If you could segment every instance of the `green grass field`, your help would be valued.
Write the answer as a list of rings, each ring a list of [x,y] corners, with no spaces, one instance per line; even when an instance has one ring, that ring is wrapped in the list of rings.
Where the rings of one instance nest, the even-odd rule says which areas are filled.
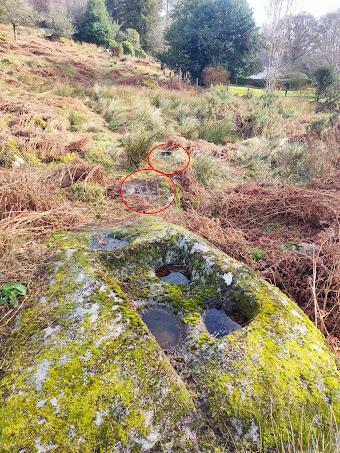
[[[262,89],[244,86],[237,86],[231,85],[233,86],[229,86],[229,89],[232,94],[242,96],[247,94],[249,88],[251,93],[256,96],[259,97],[264,95],[265,91]],[[288,91],[288,92],[287,96],[292,97],[296,97],[301,96],[312,99],[314,96],[314,92],[313,88],[308,90],[302,91]],[[285,91],[283,90],[277,90],[276,93],[280,96],[285,96]]]

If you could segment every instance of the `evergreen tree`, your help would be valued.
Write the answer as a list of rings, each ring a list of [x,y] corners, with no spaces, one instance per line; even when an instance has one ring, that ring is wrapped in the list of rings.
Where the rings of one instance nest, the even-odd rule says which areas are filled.
[[[161,59],[171,67],[190,72],[193,78],[197,77],[201,78],[203,69],[208,66],[222,67],[231,73],[232,78],[253,73],[256,59],[255,55],[258,39],[258,31],[255,24],[252,11],[246,0],[182,0],[176,6],[171,15],[173,22],[167,30],[165,37],[170,50],[161,55]]]
[[[314,76],[314,82],[316,87],[315,96],[316,101],[319,102],[321,97],[326,95],[327,91],[331,86],[337,82],[338,78],[333,67],[321,67],[315,71]]]
[[[118,21],[124,30],[129,28],[137,30],[141,38],[141,44],[146,50],[150,49],[149,35],[159,19],[159,14],[161,7],[161,0],[106,0],[107,7],[114,19]]]
[[[94,43],[101,45],[109,46],[111,41],[115,40],[119,27],[117,24],[113,24],[105,5],[105,0],[89,0],[88,6],[84,22],[80,30],[79,35],[84,41]]]

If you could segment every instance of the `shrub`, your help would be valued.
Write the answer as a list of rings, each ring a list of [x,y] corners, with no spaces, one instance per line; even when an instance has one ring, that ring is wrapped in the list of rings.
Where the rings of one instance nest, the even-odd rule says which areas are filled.
[[[124,54],[135,56],[135,51],[134,47],[131,43],[127,41],[123,41],[122,46],[123,46],[123,50]]]
[[[114,41],[110,41],[109,46],[109,48],[111,52],[112,56],[119,57],[120,57],[123,52],[123,46],[119,43],[113,40]]]
[[[217,86],[212,86],[206,95],[206,99],[211,110],[216,110],[216,107],[228,107],[235,106],[235,100],[234,96],[230,94],[227,87],[223,85],[215,85]]]
[[[126,41],[130,42],[135,48],[139,48],[140,46],[140,36],[136,29],[128,28],[125,33],[126,39]]]
[[[266,84],[266,79],[249,79],[251,85],[255,87],[261,88],[265,88]]]
[[[326,94],[326,101],[331,104],[333,104],[333,106],[338,112],[340,109],[339,110],[340,99],[340,79],[338,79],[339,81],[339,83],[336,83],[330,87]],[[331,105],[328,106],[331,107]]]
[[[266,85],[266,79],[255,79],[243,77],[237,78],[237,80],[237,85],[242,86],[249,86],[253,87],[264,88]],[[236,79],[232,81],[232,83],[236,83]]]
[[[267,93],[262,97],[259,105],[261,106],[261,103],[263,107],[268,108],[272,106],[276,103],[277,103],[279,96],[274,92],[271,92]]]
[[[303,73],[294,73],[288,74],[282,78],[281,77],[280,82],[284,84],[285,88],[291,90],[301,90],[306,88],[311,85],[311,81],[307,75]]]
[[[142,78],[139,83],[141,86],[153,89],[158,87],[158,86],[157,82],[151,79]]]
[[[235,120],[237,128],[244,138],[248,138],[257,135],[262,135],[269,138],[279,138],[284,134],[282,116],[295,116],[294,107],[290,110],[286,110],[282,106],[282,100],[275,94],[271,93],[260,98],[253,97],[247,100],[247,113],[240,110],[235,114]]]
[[[202,75],[204,84],[208,86],[216,85],[221,84],[227,85],[230,77],[230,73],[228,71],[221,67],[215,66],[207,66],[203,71]]]
[[[248,79],[245,77],[240,77],[236,78],[232,78],[231,80],[231,84],[232,83],[239,86],[246,86],[248,83]]]
[[[250,137],[254,135],[267,137],[272,139],[281,137],[283,134],[283,130],[282,117],[276,109],[270,109],[263,107],[258,109],[252,114],[248,115],[247,119],[248,121],[249,128],[245,127],[242,132],[245,137]]]
[[[315,118],[310,122],[306,126],[308,130],[312,131],[318,135],[320,135],[320,133],[330,125],[329,118],[328,120],[327,116],[321,116],[323,117]]]
[[[147,57],[147,53],[141,48],[136,48],[135,51],[135,56],[141,58],[145,58]]]

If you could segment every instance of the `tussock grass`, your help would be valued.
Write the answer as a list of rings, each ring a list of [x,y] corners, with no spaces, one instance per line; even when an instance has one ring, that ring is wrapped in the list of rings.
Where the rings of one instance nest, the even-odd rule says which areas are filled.
[[[147,130],[145,127],[139,127],[133,131],[126,134],[123,138],[122,142],[124,146],[126,158],[128,166],[132,169],[137,169],[142,164],[146,165],[147,157],[153,146],[156,136],[155,132]]]
[[[178,108],[181,102],[180,101],[179,96],[176,96],[176,94],[169,94],[169,92],[164,90],[157,90],[158,91],[156,94],[151,97],[153,105],[157,108],[158,108],[165,114],[170,111]]]
[[[229,142],[234,143],[237,139],[237,133],[234,126],[229,119],[225,119],[217,122],[215,121],[207,120],[202,126],[199,130],[199,138],[203,139],[210,142],[217,144],[225,144]]]
[[[181,135],[187,138],[193,139],[197,139],[199,135],[198,131],[200,127],[200,120],[194,116],[190,115],[183,115],[179,121]]]
[[[311,172],[311,168],[309,162],[308,149],[305,143],[293,142],[291,143],[285,143],[284,146],[276,148],[271,154],[270,157],[272,167],[276,168],[279,175],[292,181],[298,180],[306,181],[309,179]]]
[[[93,203],[98,202],[104,200],[105,188],[99,184],[90,182],[78,182],[71,186],[68,192],[67,197],[71,200],[76,200]]]
[[[299,417],[300,433],[295,433],[292,429],[291,417],[289,415],[283,428],[281,424],[278,430],[278,422],[271,417],[271,422],[273,427],[273,431],[275,439],[276,448],[279,453],[298,453],[302,452],[311,453],[338,453],[337,447],[339,436],[339,428],[330,404],[328,419],[321,421],[318,415],[314,416],[314,424],[306,424],[306,415],[303,411],[299,414],[294,414],[294,418]]]
[[[70,131],[75,132],[76,132],[82,129],[87,119],[85,115],[82,113],[75,110],[71,110],[69,115],[70,127]]]
[[[220,160],[216,159],[211,156],[206,155],[202,153],[203,154],[197,154],[194,159],[192,164],[195,171],[195,176],[198,182],[206,188],[210,189],[214,189],[220,186],[221,183],[226,176],[226,168],[222,165]]]

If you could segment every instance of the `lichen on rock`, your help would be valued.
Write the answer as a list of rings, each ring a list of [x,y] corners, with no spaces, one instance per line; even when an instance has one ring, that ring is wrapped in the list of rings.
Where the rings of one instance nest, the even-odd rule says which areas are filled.
[[[57,250],[52,261],[46,265],[48,277],[45,290],[37,299],[33,297],[15,326],[7,347],[11,361],[1,382],[0,437],[1,451],[66,451],[70,452],[177,451],[216,452],[231,445],[255,451],[297,442],[306,450],[312,436],[323,437],[330,452],[335,450],[335,437],[331,439],[332,427],[338,426],[340,419],[340,374],[321,334],[296,304],[245,266],[229,257],[202,239],[182,228],[164,222],[156,217],[139,223],[110,229],[105,233],[126,240],[130,245],[111,251],[90,250],[96,233],[92,231],[57,234],[50,240]],[[175,351],[163,352],[141,319],[143,311],[155,307],[174,313],[183,330],[182,341]],[[215,338],[208,334],[203,322],[203,313],[208,308],[217,308],[241,315],[246,321],[242,328],[221,338]],[[191,280],[188,285],[172,285],[158,280],[155,271],[166,264],[181,264],[190,270]]]

